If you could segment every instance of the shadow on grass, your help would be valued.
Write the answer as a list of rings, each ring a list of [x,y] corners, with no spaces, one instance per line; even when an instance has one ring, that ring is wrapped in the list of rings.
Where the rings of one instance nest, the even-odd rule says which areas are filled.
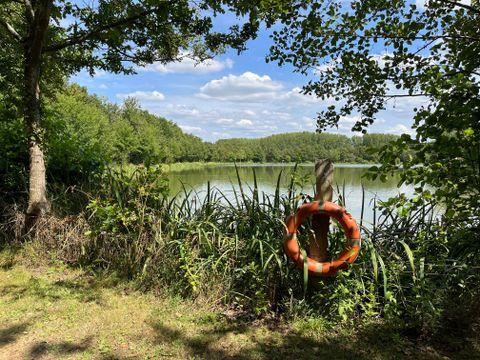
[[[0,347],[2,347],[14,342],[18,339],[18,337],[26,331],[30,325],[30,323],[28,322],[23,322],[23,323],[12,325],[2,329],[0,329]]]
[[[90,279],[80,278],[59,280],[51,283],[41,279],[31,278],[25,285],[8,285],[0,286],[0,296],[8,298],[13,301],[28,296],[51,301],[55,301],[68,298],[72,298],[84,303],[93,302],[104,306],[104,301],[102,293],[105,287],[103,283]]]
[[[277,337],[247,334],[247,330],[253,326],[242,324],[230,324],[219,329],[197,330],[195,335],[191,336],[184,332],[164,325],[160,322],[154,322],[150,324],[156,333],[156,343],[166,345],[177,344],[187,352],[187,356],[212,359],[235,359],[239,360],[260,359],[316,359],[387,359],[444,359],[445,355],[424,344],[420,346],[414,342],[400,337],[390,329],[380,325],[366,327],[358,331],[352,331],[352,335],[326,334],[319,334],[320,339],[291,331],[282,334]],[[480,358],[480,352],[472,346],[466,346],[461,353],[453,354],[449,354],[452,358],[467,359]],[[244,334],[251,340],[247,343],[240,337],[236,340],[232,340],[231,334]]]
[[[35,359],[41,357],[45,355],[57,355],[55,356],[70,355],[86,351],[91,345],[94,336],[89,336],[77,343],[68,341],[60,342],[48,343],[44,341],[36,343],[31,347],[29,352],[29,356]]]
[[[325,357],[336,359],[363,359],[357,352],[339,345],[338,342],[317,341],[311,338],[292,333],[283,335],[283,339],[279,342],[272,339],[258,339],[253,336],[247,336],[253,341],[248,345],[233,342],[227,340],[229,334],[244,334],[249,326],[239,325],[233,325],[220,329],[203,331],[198,335],[190,337],[178,330],[157,323],[152,325],[157,334],[157,340],[159,344],[176,343],[182,346],[187,352],[189,356],[213,359],[235,359],[239,360],[256,359],[317,359]]]
[[[53,283],[53,286],[64,291],[66,290],[75,295],[80,301],[85,302],[94,302],[101,305],[104,305],[104,300],[102,294],[103,289],[105,284],[95,280],[91,279],[83,279],[79,280],[59,280]]]

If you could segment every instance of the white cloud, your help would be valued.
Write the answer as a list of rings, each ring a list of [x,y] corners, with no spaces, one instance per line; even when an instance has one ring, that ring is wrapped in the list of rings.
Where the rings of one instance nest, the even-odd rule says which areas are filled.
[[[134,92],[123,94],[116,94],[117,98],[123,99],[128,97],[132,97],[136,98],[141,101],[141,100],[148,101],[163,101],[166,97],[161,93],[157,91],[136,91]]]
[[[234,121],[234,119],[228,118],[220,118],[216,120],[214,120],[215,123],[220,124],[232,124]]]
[[[184,125],[177,125],[185,132],[195,134],[201,133],[205,133],[205,130],[201,128],[196,126]]]
[[[166,64],[156,63],[148,65],[144,67],[138,68],[138,71],[158,72],[163,74],[174,73],[181,73],[204,74],[221,71],[225,69],[231,69],[233,66],[233,60],[228,58],[225,60],[209,59],[201,62],[197,59],[189,57],[185,57],[180,61]]]
[[[355,115],[353,116],[340,116],[339,123],[340,124],[344,125],[348,125],[352,126],[357,122],[359,121],[361,117],[359,115]]]
[[[294,87],[293,89],[283,94],[279,95],[277,100],[278,100],[285,103],[286,102],[293,104],[304,103],[316,103],[318,104],[322,101],[313,95],[306,95],[301,93],[302,89],[299,87]]]
[[[340,60],[337,58],[336,58],[315,67],[313,71],[314,75],[319,75],[330,70],[332,70],[339,64]]]
[[[400,96],[393,97],[387,100],[385,104],[387,110],[391,110],[395,112],[404,113],[411,117],[413,113],[413,108],[420,108],[429,104],[431,100],[426,96],[406,96],[409,94],[404,90],[395,90],[393,84],[388,84],[388,92],[391,94],[398,95]]]
[[[277,120],[279,119],[284,120],[288,119],[292,117],[292,115],[290,112],[280,111],[272,111],[264,109],[264,110],[261,111],[261,114],[264,115],[271,117]]]
[[[360,115],[352,115],[350,116],[341,116],[338,123],[338,129],[341,130],[346,130],[347,132],[351,131],[352,127],[359,121],[360,121],[361,117]]]
[[[327,71],[332,70],[341,63],[341,59],[339,58],[335,58],[323,64],[316,66],[313,72],[314,74],[318,76]],[[370,59],[374,60],[381,68],[385,66],[386,62],[386,57],[387,57],[392,54],[387,52],[383,52],[379,54],[374,54],[370,55]]]
[[[305,125],[306,126],[311,128],[315,128],[317,124],[317,123],[316,119],[304,116],[303,118],[302,116],[302,121]]]
[[[426,6],[428,1],[426,0],[415,0],[415,4],[417,7],[417,8],[421,9],[425,9]]]
[[[106,76],[108,73],[106,71],[102,70],[95,70],[95,72],[93,76],[95,78],[100,78]]]
[[[274,99],[278,93],[284,87],[281,83],[274,81],[267,75],[261,76],[251,72],[246,72],[238,76],[231,74],[220,79],[210,81],[200,88],[200,93],[197,95],[202,98],[216,99],[224,101],[255,102]]]
[[[301,131],[315,132],[316,128],[316,114],[325,109],[328,103],[311,96],[302,95],[299,87],[289,87],[275,78],[264,74],[260,75],[251,72],[235,75],[219,76],[201,86],[202,90],[195,91],[203,96],[193,96],[195,90],[186,95],[174,93],[164,93],[169,87],[136,91],[130,90],[116,95],[120,100],[128,96],[137,97],[143,109],[173,121],[181,126],[183,131],[196,135],[208,141],[215,141],[222,138],[253,137],[267,136],[272,134]],[[399,133],[410,132],[411,113],[399,113],[400,107],[397,102],[394,111],[388,110],[380,115],[382,119],[369,128],[369,132]],[[357,113],[340,119],[340,127],[327,130],[330,132],[352,136],[351,128],[358,118]],[[151,74],[144,73],[137,76],[142,76],[144,83],[149,82],[148,78]],[[412,105],[405,100],[401,106],[406,110]],[[113,89],[110,83],[102,81],[96,84],[105,83]],[[382,124],[385,118],[389,124]],[[417,101],[420,99],[413,99],[409,101]],[[165,95],[168,101],[164,101]],[[389,104],[394,105],[392,100]]]
[[[301,130],[302,128],[302,124],[301,124],[297,122],[287,122],[286,125],[288,125],[288,126],[292,131]]]
[[[236,123],[238,125],[242,127],[249,127],[253,126],[253,122],[250,120],[246,119],[242,119]]]
[[[402,124],[398,124],[394,126],[385,130],[385,133],[398,135],[405,134],[414,134],[414,131],[410,128]]]
[[[197,108],[184,105],[176,104],[167,104],[166,109],[167,113],[172,114],[178,115],[195,117],[199,115],[201,113],[200,112]]]
[[[201,87],[197,97],[208,99],[233,102],[250,103],[259,103],[272,102],[292,105],[297,105],[300,103],[319,103],[319,100],[315,96],[305,95],[301,93],[301,88],[295,87],[289,91],[285,91],[283,86],[280,82],[272,80],[268,75],[261,76],[252,72],[246,72],[238,76],[231,74],[216,80],[212,80]],[[256,114],[251,110],[244,110],[248,114]]]

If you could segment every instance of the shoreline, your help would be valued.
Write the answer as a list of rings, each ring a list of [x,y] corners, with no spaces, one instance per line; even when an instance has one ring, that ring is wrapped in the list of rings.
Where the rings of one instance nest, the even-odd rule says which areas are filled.
[[[181,163],[161,164],[161,165],[165,172],[177,172],[191,170],[195,170],[212,167],[262,167],[266,166],[275,167],[292,167],[296,165],[300,167],[314,166],[314,162],[308,163],[276,163],[278,162],[268,163],[269,162],[264,163],[246,162],[237,163],[199,162],[179,162]],[[341,168],[368,168],[372,166],[378,166],[378,163],[337,163],[333,166]]]

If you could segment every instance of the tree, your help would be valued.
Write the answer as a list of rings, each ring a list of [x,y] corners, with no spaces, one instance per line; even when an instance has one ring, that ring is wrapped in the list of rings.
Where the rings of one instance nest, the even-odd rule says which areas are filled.
[[[268,59],[280,64],[291,63],[298,72],[309,74],[314,70],[316,75],[304,88],[305,93],[314,94],[323,99],[336,99],[336,104],[319,113],[318,126],[320,131],[337,124],[342,116],[355,115],[359,117],[352,130],[366,132],[369,125],[374,122],[378,113],[393,99],[424,99],[426,104],[415,107],[413,123],[416,133],[414,137],[403,135],[383,150],[381,157],[383,165],[378,171],[383,174],[401,170],[403,181],[420,185],[419,191],[429,197],[424,185],[432,185],[434,198],[446,208],[445,217],[478,225],[480,209],[480,91],[480,3],[473,0],[471,6],[456,0],[429,0],[424,7],[417,7],[416,2],[403,0],[393,1],[303,1],[299,0],[286,7],[282,17],[283,28],[273,33],[274,42]]]
[[[68,185],[72,185],[89,179],[93,173],[97,172],[112,158],[115,141],[115,134],[110,123],[105,102],[95,96],[89,95],[85,89],[77,85],[69,85],[57,93],[54,99],[44,99],[42,126],[45,130],[44,145],[47,150],[46,155],[47,179],[54,179],[58,182]]]
[[[33,221],[49,209],[46,187],[46,174],[43,138],[41,95],[47,88],[48,82],[54,89],[57,78],[67,76],[85,68],[92,74],[98,69],[119,73],[133,73],[135,65],[142,65],[156,61],[165,63],[179,60],[187,53],[199,60],[207,58],[229,46],[242,51],[246,40],[254,36],[258,28],[260,17],[269,18],[268,12],[262,10],[261,5],[229,0],[207,0],[196,2],[184,0],[144,0],[140,1],[124,0],[109,1],[103,0],[86,3],[61,0],[8,0],[2,2],[0,13],[0,43],[5,50],[0,50],[3,59],[14,65],[11,69],[2,70],[0,84],[15,90],[17,105],[22,111],[28,144],[30,162],[27,219]],[[243,21],[232,26],[224,33],[213,31],[212,17],[231,10]]]

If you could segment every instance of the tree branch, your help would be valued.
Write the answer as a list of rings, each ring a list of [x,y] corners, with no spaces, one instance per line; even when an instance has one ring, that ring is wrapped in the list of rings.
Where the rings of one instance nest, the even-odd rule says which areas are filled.
[[[381,97],[383,97],[388,99],[395,98],[412,97],[427,97],[431,94],[423,93],[418,93],[414,94],[388,94]]]
[[[1,19],[0,20],[0,25],[1,25],[6,29],[8,33],[14,37],[14,38],[20,42],[24,41],[23,40],[22,36],[14,29],[12,25],[11,25],[7,22]]]
[[[451,5],[460,7],[472,12],[477,13],[475,14],[480,14],[480,9],[478,9],[470,5],[464,4],[463,3],[449,0],[438,0],[436,1],[446,3]]]
[[[378,33],[373,33],[370,35],[364,35],[353,32],[330,30],[332,31],[328,31],[320,32],[311,37],[320,38],[337,37],[343,40],[348,38],[363,39],[389,39],[393,40],[395,39],[412,40],[433,41],[442,39],[463,40],[480,41],[480,37],[476,36],[460,35],[457,34],[425,35],[420,34],[413,36],[404,35],[400,34]],[[293,37],[295,34],[292,30],[290,34]],[[272,36],[273,39],[281,37],[278,36]]]
[[[139,13],[104,25],[92,30],[79,35],[74,36],[66,39],[63,42],[46,47],[45,46],[44,52],[51,52],[61,50],[70,46],[82,43],[92,37],[104,31],[123,25],[133,22],[138,19],[142,17],[146,16],[156,11],[158,9],[154,8],[152,9],[146,10]]]

